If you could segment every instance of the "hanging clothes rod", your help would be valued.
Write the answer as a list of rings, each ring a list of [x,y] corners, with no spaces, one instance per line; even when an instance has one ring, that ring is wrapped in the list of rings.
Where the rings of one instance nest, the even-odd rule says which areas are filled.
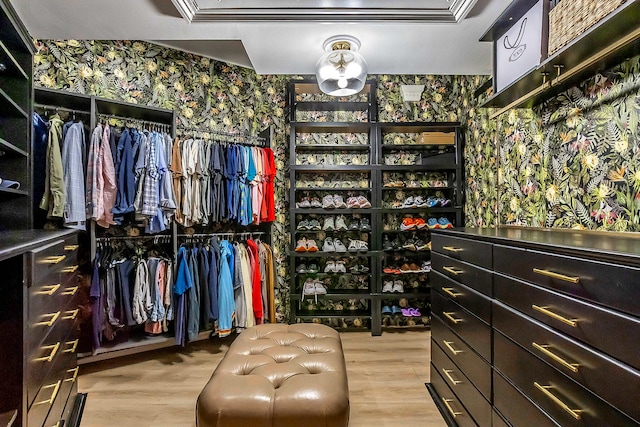
[[[169,242],[171,241],[171,235],[140,235],[138,236],[113,236],[97,237],[96,240],[98,242],[105,242],[123,240],[152,240],[161,241],[161,240]]]
[[[35,103],[34,102],[34,107],[36,108],[40,108],[46,110],[62,111],[71,113],[76,114],[90,115],[91,113],[88,111],[72,109],[66,107],[50,105]]]
[[[215,233],[193,234],[178,234],[177,237],[182,238],[182,237],[191,238],[206,238],[216,236],[238,236],[251,235],[251,236],[255,235],[260,236],[268,233],[264,232],[254,232],[248,231],[246,232],[219,232]]]
[[[151,125],[164,127],[169,128],[173,125],[170,124],[152,121],[138,118],[121,116],[117,115],[102,113],[98,113],[98,117],[105,119],[115,119]]]
[[[243,134],[239,132],[228,132],[199,128],[185,128],[183,127],[178,129],[179,132],[184,133],[192,132],[207,133],[216,135],[247,139],[259,141],[266,141],[266,138],[262,137]]]

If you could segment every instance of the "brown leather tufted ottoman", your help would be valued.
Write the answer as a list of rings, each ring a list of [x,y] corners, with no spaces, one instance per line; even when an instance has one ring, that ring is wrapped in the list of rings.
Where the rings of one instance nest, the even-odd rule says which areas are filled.
[[[198,427],[347,427],[349,418],[349,397],[346,368],[340,338],[337,332],[328,326],[316,324],[264,324],[245,330],[235,340],[198,397],[196,410]]]

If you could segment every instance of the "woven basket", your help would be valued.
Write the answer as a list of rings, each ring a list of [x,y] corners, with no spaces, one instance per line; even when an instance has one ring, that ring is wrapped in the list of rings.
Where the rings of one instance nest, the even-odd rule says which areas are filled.
[[[561,0],[549,13],[549,44],[548,55],[552,54],[594,25],[625,2],[627,0]]]

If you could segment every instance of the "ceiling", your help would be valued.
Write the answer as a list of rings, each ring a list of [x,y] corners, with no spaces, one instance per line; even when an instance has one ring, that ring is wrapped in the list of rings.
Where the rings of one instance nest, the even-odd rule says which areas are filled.
[[[42,39],[145,40],[254,69],[261,74],[313,74],[316,61],[323,53],[323,41],[340,33],[354,36],[362,42],[360,52],[366,60],[371,74],[491,74],[492,62],[491,43],[477,41],[511,2],[511,0],[365,0],[196,0],[10,0],[32,37]]]

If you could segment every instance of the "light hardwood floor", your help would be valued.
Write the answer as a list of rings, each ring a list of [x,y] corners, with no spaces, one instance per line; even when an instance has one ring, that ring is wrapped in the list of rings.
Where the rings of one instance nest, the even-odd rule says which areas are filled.
[[[182,350],[163,350],[81,366],[78,391],[89,393],[81,427],[195,427],[195,403],[198,395],[226,351],[231,339],[196,343]],[[446,426],[430,397],[424,383],[429,381],[429,331],[396,331],[383,333],[381,337],[373,337],[367,332],[353,332],[341,334],[348,371],[351,410],[349,427],[394,427],[401,426],[442,427]]]

